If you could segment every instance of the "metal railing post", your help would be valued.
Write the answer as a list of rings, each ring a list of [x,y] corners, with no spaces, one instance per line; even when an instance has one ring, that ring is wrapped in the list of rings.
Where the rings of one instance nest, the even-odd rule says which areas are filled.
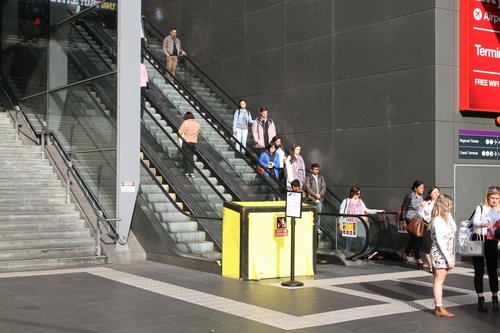
[[[100,226],[101,220],[105,219],[104,218],[102,211],[99,211],[98,213],[96,229],[96,240],[95,238],[96,244],[96,254],[97,256],[101,256],[102,249],[101,248],[100,239],[101,235]]]
[[[69,203],[70,201],[70,194],[71,176],[71,170],[72,166],[71,157],[70,155],[70,160],[66,162],[67,169],[66,176],[66,203]]]
[[[19,126],[18,115],[20,110],[17,106],[15,109],[14,107],[15,113],[15,129],[16,127],[15,134],[15,140],[18,141],[19,141],[20,135],[19,130]]]
[[[46,121],[42,121],[42,125],[41,142],[41,159],[44,159],[45,157],[45,141],[46,129],[47,123]]]

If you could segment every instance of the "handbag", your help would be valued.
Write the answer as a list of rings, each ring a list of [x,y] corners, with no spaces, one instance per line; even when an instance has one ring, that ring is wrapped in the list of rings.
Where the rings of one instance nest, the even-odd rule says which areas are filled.
[[[476,234],[479,239],[475,240],[472,239],[474,235],[474,233],[472,233],[470,237],[464,243],[463,249],[462,253],[460,253],[462,256],[467,257],[484,256],[484,237]]]
[[[258,165],[257,170],[258,174],[262,176],[264,175],[265,171],[265,169],[263,167],[259,166]]]
[[[424,235],[424,233],[426,225],[421,218],[416,218],[416,217],[411,219],[411,221],[407,224],[406,229],[409,233],[417,237],[422,238]]]
[[[183,143],[184,133],[179,137],[178,138],[178,142],[180,147],[182,148]]]

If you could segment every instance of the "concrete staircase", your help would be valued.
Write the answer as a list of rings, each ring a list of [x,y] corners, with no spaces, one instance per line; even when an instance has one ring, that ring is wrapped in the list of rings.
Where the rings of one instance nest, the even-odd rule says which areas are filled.
[[[74,203],[65,203],[65,188],[47,159],[41,159],[40,146],[26,146],[15,139],[14,127],[8,115],[4,112],[0,112],[0,152],[2,156],[0,160],[0,167],[2,171],[0,175],[0,272],[34,270],[79,267],[102,264],[106,263],[106,256],[96,256],[95,241],[91,231],[81,217]]]

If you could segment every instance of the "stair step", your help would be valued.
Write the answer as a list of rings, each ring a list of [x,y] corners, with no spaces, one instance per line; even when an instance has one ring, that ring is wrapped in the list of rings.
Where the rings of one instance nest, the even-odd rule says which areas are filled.
[[[91,246],[95,245],[95,239],[88,237],[83,238],[81,237],[73,237],[71,238],[62,238],[40,239],[26,239],[22,241],[17,240],[0,240],[0,251],[10,250],[27,249],[59,248],[70,247],[80,247]]]
[[[30,221],[34,219],[38,221],[58,221],[76,219],[80,219],[80,213],[76,211],[71,212],[53,213],[38,213],[34,215],[29,213],[17,214],[0,214],[0,223],[3,222]]]
[[[90,237],[90,228],[81,228],[83,229],[69,230],[43,230],[39,231],[35,230],[25,231],[3,231],[0,235],[0,241],[7,240],[21,240],[42,239],[63,238],[86,237]]]
[[[37,270],[56,269],[65,268],[86,267],[98,265],[102,265],[106,263],[106,257],[102,256],[94,256],[90,257],[61,258],[36,259],[8,261],[0,262],[0,272],[23,271]]]
[[[87,246],[85,247],[76,247],[54,248],[30,249],[25,249],[6,251],[0,251],[0,261],[13,260],[38,259],[56,257],[56,258],[73,257],[77,256],[88,257],[94,256],[96,254],[96,250],[95,246]]]
[[[18,197],[14,196],[0,196],[0,208],[4,204],[32,205],[49,204],[60,204],[65,203],[66,197],[65,195],[47,196],[33,196],[28,194],[28,195]]]
[[[79,220],[67,221],[33,221],[13,222],[4,222],[0,223],[0,232],[13,232],[17,231],[22,232],[28,231],[57,230],[74,230],[86,228],[85,221],[82,219]]]

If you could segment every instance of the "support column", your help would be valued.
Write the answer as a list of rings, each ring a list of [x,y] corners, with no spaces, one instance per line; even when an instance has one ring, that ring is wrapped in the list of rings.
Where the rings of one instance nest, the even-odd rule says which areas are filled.
[[[118,224],[118,233],[120,238],[116,246],[117,251],[123,252],[128,251],[127,239],[130,230],[131,220],[136,200],[140,177],[140,165],[139,161],[140,145],[140,33],[141,1],[126,1],[118,2],[118,34],[117,38],[118,56],[118,90],[117,141],[117,205],[116,209],[117,217],[122,220]]]

